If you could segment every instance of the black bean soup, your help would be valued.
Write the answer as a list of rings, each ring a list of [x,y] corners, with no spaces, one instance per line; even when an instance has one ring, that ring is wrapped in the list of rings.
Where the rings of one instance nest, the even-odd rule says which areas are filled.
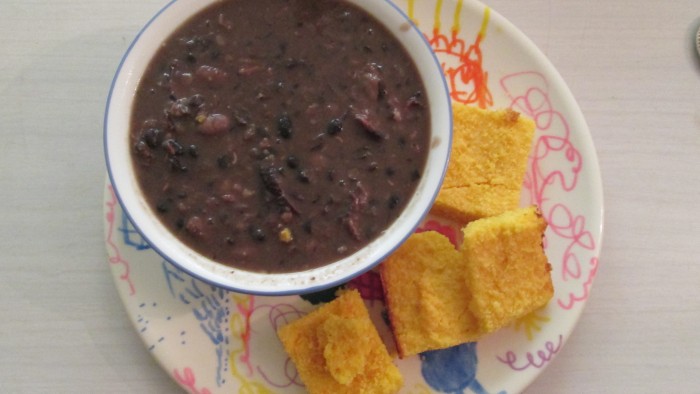
[[[294,272],[321,266],[353,253],[379,235],[399,216],[417,185],[425,167],[429,142],[429,113],[422,83],[408,54],[383,26],[362,10],[340,0],[229,0],[215,3],[185,23],[164,44],[150,64],[136,94],[131,127],[133,158],[139,181],[149,203],[167,227],[193,249],[223,264],[257,272]]]

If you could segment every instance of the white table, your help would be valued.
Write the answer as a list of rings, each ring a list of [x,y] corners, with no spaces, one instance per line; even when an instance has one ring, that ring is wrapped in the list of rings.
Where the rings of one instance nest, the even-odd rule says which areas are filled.
[[[691,32],[700,22],[700,5],[697,0],[590,0],[586,1],[490,0],[486,3],[522,29],[547,55],[566,80],[585,114],[599,155],[605,194],[605,232],[597,280],[582,318],[565,348],[529,389],[530,393],[700,392],[700,212],[697,201],[700,191],[700,61],[691,51]],[[102,191],[105,174],[101,129],[106,94],[118,61],[141,25],[165,3],[161,0],[1,0],[0,5],[0,203],[0,293],[4,300],[0,305],[0,391],[8,393],[170,393],[179,390],[146,351],[129,322],[109,273],[103,241]]]

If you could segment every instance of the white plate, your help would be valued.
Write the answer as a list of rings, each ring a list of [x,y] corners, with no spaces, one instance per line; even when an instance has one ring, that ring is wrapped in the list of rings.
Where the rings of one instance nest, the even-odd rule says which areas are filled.
[[[596,273],[602,232],[602,188],[596,155],[587,126],[578,106],[561,77],[540,51],[519,31],[500,15],[474,0],[398,0],[399,4],[426,34],[444,66],[454,100],[484,107],[502,108],[510,107],[536,120],[537,129],[523,190],[522,204],[538,203],[549,225],[546,235],[546,252],[553,267],[554,297],[547,307],[476,343],[397,361],[406,381],[403,393],[445,392],[506,393],[522,391],[554,358],[570,335],[582,311]],[[263,297],[242,295],[215,288],[189,276],[167,263],[150,249],[126,218],[107,183],[105,194],[105,236],[111,270],[122,301],[137,331],[148,349],[168,373],[187,391],[197,393],[272,392],[296,393],[305,391],[275,334],[275,328],[313,309],[314,305],[299,297]],[[387,342],[392,343],[381,318],[382,306],[376,274],[370,273],[350,284],[360,288]]]

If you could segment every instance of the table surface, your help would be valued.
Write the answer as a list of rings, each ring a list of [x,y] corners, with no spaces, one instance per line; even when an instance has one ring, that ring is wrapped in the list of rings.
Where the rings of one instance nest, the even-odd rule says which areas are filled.
[[[700,239],[700,211],[696,208],[700,189],[700,62],[692,50],[692,37],[700,21],[698,0],[586,0],[490,0],[485,3],[510,20],[537,44],[566,80],[587,119],[599,157],[605,195],[605,229],[599,269],[589,300],[575,331],[555,360],[526,391],[530,393],[595,392],[698,392],[700,385],[700,259],[697,246]],[[106,94],[118,61],[142,24],[166,2],[162,0],[1,0],[0,7],[0,129],[3,143],[0,152],[0,292],[7,302],[0,306],[0,385],[5,393],[40,392],[171,393],[180,390],[142,345],[123,308],[109,272],[103,240],[102,195],[105,175],[101,131]]]

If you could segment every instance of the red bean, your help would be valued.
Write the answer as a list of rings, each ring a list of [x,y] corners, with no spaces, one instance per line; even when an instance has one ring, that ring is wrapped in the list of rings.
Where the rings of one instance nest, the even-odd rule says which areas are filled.
[[[228,116],[221,114],[209,114],[200,125],[198,129],[200,133],[207,135],[213,135],[222,133],[228,131],[230,126],[230,120]]]
[[[203,233],[204,221],[198,216],[191,216],[187,221],[185,227],[188,233],[197,236],[201,236]]]
[[[196,76],[208,82],[219,84],[224,82],[227,78],[227,73],[224,71],[218,68],[206,65],[203,65],[198,68],[195,73]]]

